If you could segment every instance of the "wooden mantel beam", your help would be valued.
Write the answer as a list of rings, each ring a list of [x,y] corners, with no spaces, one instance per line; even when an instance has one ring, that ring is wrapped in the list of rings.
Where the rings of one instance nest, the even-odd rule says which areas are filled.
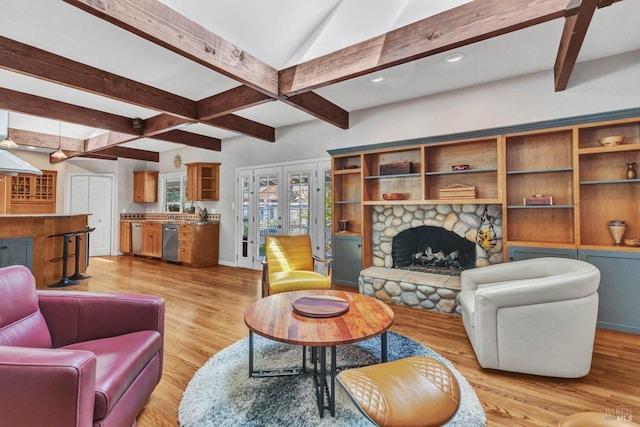
[[[565,16],[568,0],[476,0],[365,41],[280,71],[280,94],[289,97],[329,85],[457,48]]]
[[[276,70],[238,47],[175,11],[157,0],[63,0],[72,5],[174,52],[272,97],[278,96],[278,75]]]

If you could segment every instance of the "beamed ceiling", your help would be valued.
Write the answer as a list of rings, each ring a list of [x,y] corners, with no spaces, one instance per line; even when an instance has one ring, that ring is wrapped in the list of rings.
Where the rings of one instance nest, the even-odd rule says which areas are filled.
[[[60,145],[67,155],[105,159],[130,158],[158,162],[159,152],[184,146],[218,151],[241,135],[276,144],[279,127],[316,119],[341,129],[349,129],[350,112],[544,70],[553,70],[554,81],[549,84],[549,91],[571,90],[571,73],[578,62],[640,50],[640,1],[590,0],[444,0],[440,2],[368,0],[328,0],[323,2],[292,0],[215,2],[166,0],[6,0],[0,20],[0,110],[10,111],[9,134],[16,143],[52,152]],[[466,54],[460,63],[446,64],[444,58],[455,51]],[[377,85],[370,80],[378,74],[386,79]]]

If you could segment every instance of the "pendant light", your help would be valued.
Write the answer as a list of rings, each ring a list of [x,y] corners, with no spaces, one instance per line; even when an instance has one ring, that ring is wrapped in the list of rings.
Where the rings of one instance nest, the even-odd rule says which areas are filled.
[[[7,111],[7,134],[5,139],[0,142],[0,148],[4,149],[8,149],[15,148],[18,146],[14,141],[10,139],[9,134],[10,125],[9,127],[10,120],[10,115]]]
[[[57,159],[66,159],[67,155],[61,150],[61,122],[59,122],[59,132],[58,145],[58,149],[50,155],[54,158]]]

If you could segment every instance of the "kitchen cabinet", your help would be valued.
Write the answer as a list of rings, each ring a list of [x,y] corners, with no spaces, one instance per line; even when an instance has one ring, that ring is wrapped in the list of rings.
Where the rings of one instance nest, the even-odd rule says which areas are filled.
[[[214,223],[201,222],[194,224],[181,224],[179,227],[179,246],[178,261],[179,261],[191,267],[204,267],[218,264],[219,252],[219,223]]]
[[[132,246],[131,221],[120,221],[119,244],[119,250],[124,253],[132,253]]]
[[[33,238],[6,238],[4,239],[0,239],[0,268],[12,265],[23,265],[32,270]]]
[[[57,172],[44,170],[42,176],[30,175],[20,175],[11,177],[11,181],[9,189],[10,196],[6,198],[6,212],[12,214],[48,214],[56,212],[56,184]]]
[[[186,163],[187,171],[187,199],[193,201],[219,201],[219,189],[220,163]]]
[[[134,171],[134,202],[139,203],[157,203],[158,199],[158,171]]]
[[[143,222],[142,229],[142,255],[157,258],[162,258],[162,224],[158,222],[148,222]]]

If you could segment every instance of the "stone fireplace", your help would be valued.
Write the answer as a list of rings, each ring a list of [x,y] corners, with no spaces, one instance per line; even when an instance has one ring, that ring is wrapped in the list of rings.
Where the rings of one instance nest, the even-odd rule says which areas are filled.
[[[439,205],[375,205],[372,210],[372,266],[362,271],[359,278],[359,289],[361,293],[386,301],[420,308],[448,313],[459,313],[457,298],[460,288],[460,274],[463,270],[503,262],[502,227],[502,210],[500,205],[484,205],[468,204],[460,205],[443,204]],[[478,243],[478,230],[490,226],[495,238],[495,246],[486,249]]]

